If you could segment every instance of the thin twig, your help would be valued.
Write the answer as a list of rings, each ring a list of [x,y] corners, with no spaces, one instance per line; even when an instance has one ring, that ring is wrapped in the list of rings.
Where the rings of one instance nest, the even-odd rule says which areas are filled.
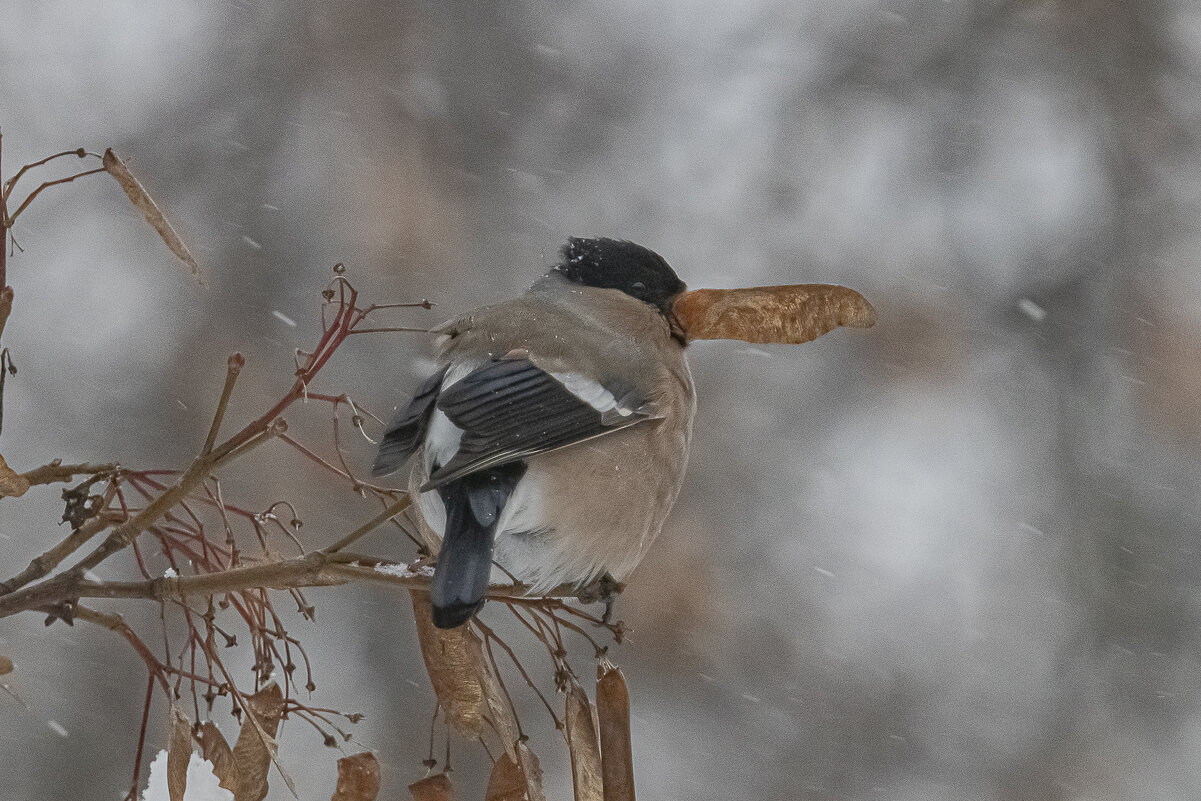
[[[89,156],[101,158],[100,154],[88,152],[83,147],[72,150],[64,151],[25,165],[11,178],[3,183],[2,193],[4,201],[8,198],[19,179],[29,170],[44,165],[53,160],[72,155],[82,158]]]
[[[140,775],[149,715],[154,686],[154,677],[151,672],[148,678],[143,710],[134,765],[132,782],[130,792],[126,799],[136,801],[137,791],[140,784]]]
[[[202,456],[210,453],[214,445],[229,401],[235,384],[241,370],[245,364],[245,359],[241,353],[234,352],[227,361],[227,373],[217,409],[214,415],[207,438],[201,452]]]
[[[8,241],[10,230],[7,211],[7,191],[0,191],[0,292],[4,292],[4,297],[0,301],[0,307],[7,306],[0,315],[0,335],[2,335],[5,321],[11,308],[13,298],[12,291],[7,285],[7,263]],[[2,132],[0,132],[0,155],[2,155]],[[0,159],[0,178],[2,178],[2,159]],[[9,183],[16,180],[14,176]]]
[[[359,539],[402,512],[410,505],[411,501],[407,493],[402,499],[391,504],[379,514],[342,538],[324,549],[326,553],[337,553],[355,542]]]
[[[119,634],[131,644],[165,692],[170,693],[164,667],[146,644],[132,629],[120,614],[99,612],[88,607],[75,604],[71,610],[74,620],[83,620],[106,628]],[[57,613],[56,606],[41,610],[53,615]]]
[[[379,327],[375,328],[356,328],[348,333],[353,334],[388,333],[399,332],[432,333],[432,329],[428,329],[409,327]]]
[[[53,186],[69,183],[75,180],[89,175],[106,172],[105,167],[101,167],[92,170],[88,170],[68,177],[45,182],[35,189],[8,218],[7,224],[10,228],[20,215],[42,191]]]

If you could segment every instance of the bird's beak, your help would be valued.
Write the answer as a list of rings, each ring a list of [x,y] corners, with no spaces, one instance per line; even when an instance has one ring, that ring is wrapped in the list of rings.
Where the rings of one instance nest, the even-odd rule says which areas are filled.
[[[810,341],[840,326],[868,328],[876,322],[876,311],[860,293],[846,287],[822,284],[805,284],[721,290],[717,289],[699,289],[681,293],[672,304],[669,319],[673,334],[686,343],[698,339],[733,339],[754,343],[799,344]]]

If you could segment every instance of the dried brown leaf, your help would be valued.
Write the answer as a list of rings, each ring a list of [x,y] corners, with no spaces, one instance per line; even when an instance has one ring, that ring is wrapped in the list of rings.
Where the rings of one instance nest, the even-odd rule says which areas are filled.
[[[517,743],[518,761],[525,780],[525,784],[528,801],[546,801],[545,795],[542,784],[542,771],[536,756],[529,747],[526,741],[522,740]]]
[[[439,629],[433,625],[431,602],[427,591],[413,590],[411,596],[420,647],[439,704],[457,732],[467,739],[479,738],[485,717],[493,723],[505,744],[506,752],[516,759],[514,745],[517,735],[517,728],[510,709],[503,699],[499,686],[484,657],[482,640],[466,625],[451,629]]]
[[[268,774],[276,753],[275,735],[284,709],[283,694],[278,684],[273,683],[253,695],[245,697],[244,721],[233,750],[234,760],[238,767],[239,785],[234,791],[235,801],[262,801],[268,790]],[[285,773],[285,781],[292,785]]]
[[[673,311],[688,340],[705,339],[732,339],[755,343],[799,344],[815,339],[839,326],[869,328],[876,322],[876,312],[869,302],[855,290],[836,285],[808,284],[722,290],[716,289],[700,289],[686,292],[676,300]]]
[[[330,801],[375,801],[380,788],[381,779],[379,762],[371,752],[363,752],[339,759],[337,764],[338,776],[336,789]]]
[[[527,801],[527,793],[526,780],[523,772],[515,760],[506,753],[501,755],[494,765],[489,778],[485,797],[485,801]]]
[[[240,782],[238,766],[231,748],[215,724],[210,719],[202,724],[200,733],[201,749],[202,756],[213,764],[213,771],[219,782],[220,786],[232,792],[237,792]]]
[[[430,776],[408,786],[412,797],[412,801],[453,801],[453,789],[447,773],[440,773]]]
[[[128,168],[110,148],[105,151],[102,162],[106,171],[114,177],[135,207],[139,210],[171,251],[188,269],[193,279],[202,287],[209,285],[207,277],[188,249],[155,202]]]
[[[3,656],[0,656],[0,676],[6,675],[12,671],[14,667],[12,661]]]
[[[12,470],[0,455],[0,498],[7,497],[21,497],[29,488],[30,484],[26,478]]]
[[[192,754],[191,723],[188,716],[174,703],[171,708],[172,722],[167,761],[167,784],[170,801],[183,801],[186,786],[188,767]]]
[[[568,744],[571,760],[575,801],[603,801],[603,788],[601,760],[593,708],[583,687],[573,684],[566,697],[565,721]]]
[[[623,676],[618,668],[609,668],[597,682],[596,705],[598,714],[602,764],[604,801],[634,801],[635,797],[630,722],[630,709],[628,689]]]

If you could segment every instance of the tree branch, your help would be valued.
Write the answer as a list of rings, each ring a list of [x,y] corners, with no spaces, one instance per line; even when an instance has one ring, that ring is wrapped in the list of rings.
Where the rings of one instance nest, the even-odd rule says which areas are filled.
[[[0,583],[0,597],[5,596],[32,582],[42,578],[61,563],[64,559],[114,522],[112,513],[102,513],[87,520],[63,540],[44,553],[33,559],[24,571],[7,581]]]
[[[433,572],[429,567],[411,569],[406,565],[355,554],[315,551],[297,558],[190,576],[165,576],[143,581],[88,581],[68,571],[48,581],[0,597],[0,618],[33,609],[44,609],[82,598],[123,598],[182,602],[189,597],[224,594],[252,589],[272,589],[279,590],[338,585],[357,580],[411,588],[428,588]],[[488,597],[496,599],[530,599],[524,584],[492,585]],[[574,597],[577,591],[573,586],[563,585],[541,597],[553,598]]]

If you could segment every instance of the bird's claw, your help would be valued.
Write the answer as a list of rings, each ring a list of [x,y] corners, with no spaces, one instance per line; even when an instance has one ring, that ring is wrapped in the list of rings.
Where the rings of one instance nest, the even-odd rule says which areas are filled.
[[[618,596],[625,589],[625,584],[616,580],[607,572],[579,590],[576,597],[583,603],[589,603],[604,602],[605,610],[602,616],[600,625],[608,625],[612,615],[614,604]]]

